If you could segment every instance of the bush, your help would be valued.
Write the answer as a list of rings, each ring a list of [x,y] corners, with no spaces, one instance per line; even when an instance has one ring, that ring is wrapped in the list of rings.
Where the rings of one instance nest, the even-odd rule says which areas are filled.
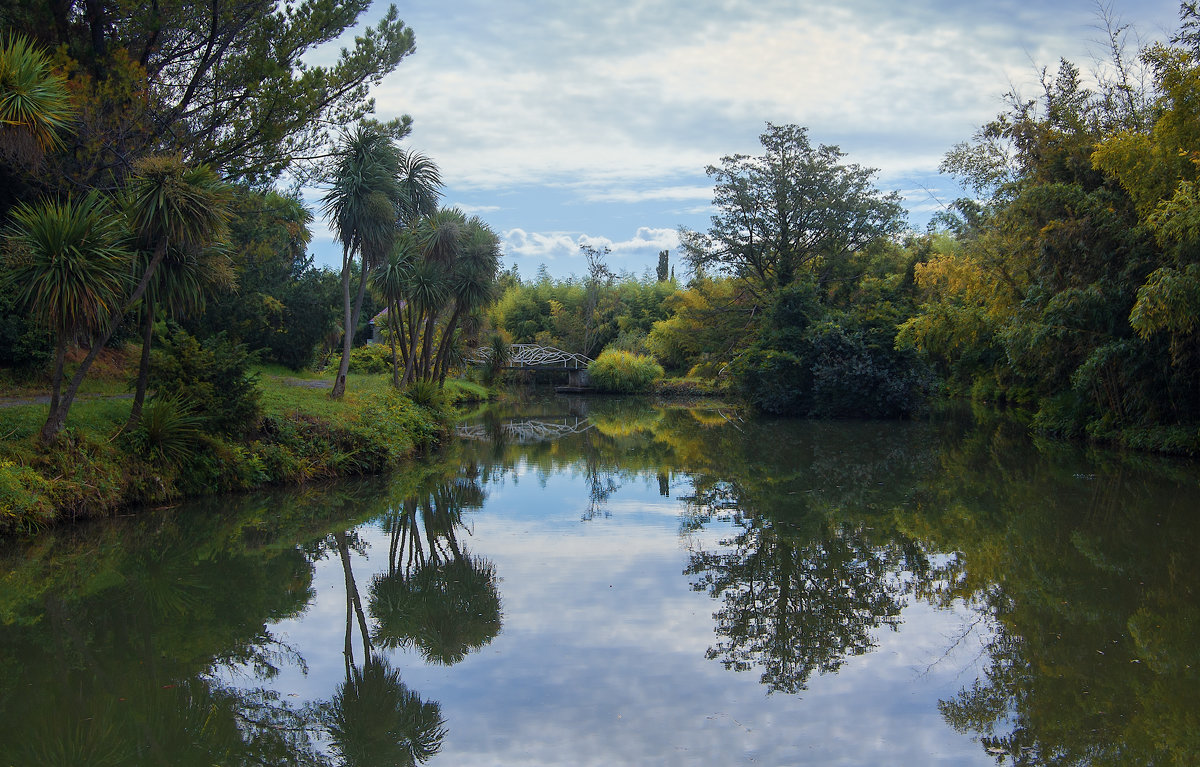
[[[781,349],[757,344],[730,365],[730,371],[737,392],[751,405],[763,413],[818,417],[881,418],[907,415],[922,403],[931,381],[928,369],[910,350],[895,350],[887,337],[860,330],[849,330],[827,322],[814,325],[790,341],[790,349]]]
[[[248,369],[254,358],[245,345],[231,342],[222,333],[201,342],[176,325],[173,331],[163,339],[159,349],[155,350],[150,375],[150,387],[160,399],[176,398],[190,401],[197,414],[205,418],[208,428],[215,433],[234,436],[246,434],[256,426],[260,413],[257,376]]]
[[[446,407],[446,397],[443,390],[436,381],[412,381],[405,390],[405,394],[416,405],[436,410]]]
[[[779,415],[798,414],[807,414],[811,407],[812,379],[811,365],[805,360],[790,352],[758,348],[752,348],[733,362],[730,369],[738,394],[756,409],[764,413]]]
[[[597,359],[590,364],[588,370],[592,385],[602,391],[617,393],[643,393],[649,391],[654,381],[664,375],[663,368],[651,357],[619,350],[607,349]]]
[[[813,329],[810,334],[814,355],[812,367],[812,400],[811,414],[820,417],[846,417],[871,418],[903,416],[912,412],[923,400],[932,378],[911,350],[899,351],[892,346],[890,338],[872,338],[869,332],[847,331],[838,326],[828,325]]]
[[[352,348],[349,364],[349,372],[361,374],[378,374],[390,372],[392,361],[390,347],[384,344],[370,344]]]

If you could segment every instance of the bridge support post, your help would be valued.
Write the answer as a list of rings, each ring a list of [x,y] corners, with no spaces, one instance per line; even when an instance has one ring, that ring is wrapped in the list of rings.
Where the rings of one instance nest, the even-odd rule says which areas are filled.
[[[568,370],[568,385],[575,388],[584,388],[590,386],[590,375],[586,368]]]

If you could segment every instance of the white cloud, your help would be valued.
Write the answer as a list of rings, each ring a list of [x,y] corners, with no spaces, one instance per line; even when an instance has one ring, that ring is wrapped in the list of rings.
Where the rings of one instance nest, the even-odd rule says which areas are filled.
[[[476,215],[482,213],[494,212],[503,209],[499,205],[478,205],[456,202],[448,203],[447,207],[456,208],[468,215]]]
[[[562,259],[577,259],[582,263],[580,252],[582,245],[599,249],[608,248],[614,261],[613,265],[619,268],[633,266],[640,268],[649,262],[630,263],[636,259],[647,258],[661,250],[673,250],[679,246],[677,230],[664,228],[639,227],[631,238],[623,240],[614,240],[608,237],[581,233],[554,232],[548,233],[530,232],[520,229],[513,229],[502,233],[503,252],[509,257],[516,257],[534,262],[550,262]]]

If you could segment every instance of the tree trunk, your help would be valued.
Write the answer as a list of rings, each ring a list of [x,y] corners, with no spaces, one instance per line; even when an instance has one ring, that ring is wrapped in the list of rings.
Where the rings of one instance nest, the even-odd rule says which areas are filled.
[[[351,333],[351,339],[356,330],[360,317],[361,309],[364,298],[369,272],[369,265],[364,256],[360,256],[363,260],[360,283],[358,289],[353,311]]]
[[[431,358],[433,343],[433,333],[436,323],[436,313],[431,312],[426,319],[424,336],[422,341],[421,362],[419,373],[421,380],[430,380],[431,366]]]
[[[352,660],[351,626],[352,622],[351,612],[356,616],[360,631],[364,653],[364,664],[370,661],[372,648],[370,640],[369,630],[352,570],[347,537],[343,531],[334,534],[343,568],[347,599],[347,624],[346,651]]]
[[[148,383],[150,363],[150,354],[153,334],[154,314],[153,298],[148,297],[144,303],[144,323],[142,337],[142,348],[139,364],[139,369],[135,392],[130,414],[123,430],[128,431],[135,427],[140,419]]]
[[[65,332],[60,332],[56,341],[55,361],[52,376],[52,381],[50,407],[50,412],[54,412],[58,408],[60,399],[65,363],[67,340]]]
[[[108,328],[95,343],[74,374],[67,390],[59,401],[57,407],[52,407],[39,436],[41,443],[47,445],[53,442],[65,424],[67,415],[83,379],[101,350],[110,339],[121,322],[123,316],[144,294],[149,282],[165,254],[167,245],[164,241],[157,249],[129,301],[121,308],[108,317]]]
[[[341,279],[344,309],[343,338],[343,347],[337,375],[332,389],[329,395],[331,399],[340,399],[344,395],[353,335],[352,322],[353,317],[349,283],[351,262],[347,251],[344,246],[343,257],[343,265]]]
[[[397,353],[397,334],[393,303],[389,301],[388,308],[388,321],[391,352],[392,372],[392,381],[393,387],[398,389],[400,386],[400,380],[399,365]]]
[[[455,310],[443,330],[441,341],[435,358],[434,371],[434,377],[442,384],[447,373],[451,343],[456,331],[458,322],[463,308],[456,303]]]
[[[408,321],[409,329],[409,353],[406,365],[404,376],[402,380],[402,385],[408,385],[414,378],[418,353],[417,342],[421,318],[421,313],[410,308]]]

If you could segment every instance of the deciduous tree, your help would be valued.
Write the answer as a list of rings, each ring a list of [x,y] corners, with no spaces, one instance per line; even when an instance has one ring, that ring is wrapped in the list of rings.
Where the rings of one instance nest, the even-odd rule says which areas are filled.
[[[680,232],[685,254],[695,270],[714,270],[742,278],[762,296],[805,275],[824,281],[839,262],[876,240],[896,234],[905,222],[898,192],[884,194],[873,186],[876,170],[844,162],[845,155],[837,146],[812,146],[806,127],[769,124],[759,139],[765,152],[759,156],[736,154],[723,157],[718,165],[705,169],[715,184],[713,204],[717,211],[706,234],[684,229]]]

